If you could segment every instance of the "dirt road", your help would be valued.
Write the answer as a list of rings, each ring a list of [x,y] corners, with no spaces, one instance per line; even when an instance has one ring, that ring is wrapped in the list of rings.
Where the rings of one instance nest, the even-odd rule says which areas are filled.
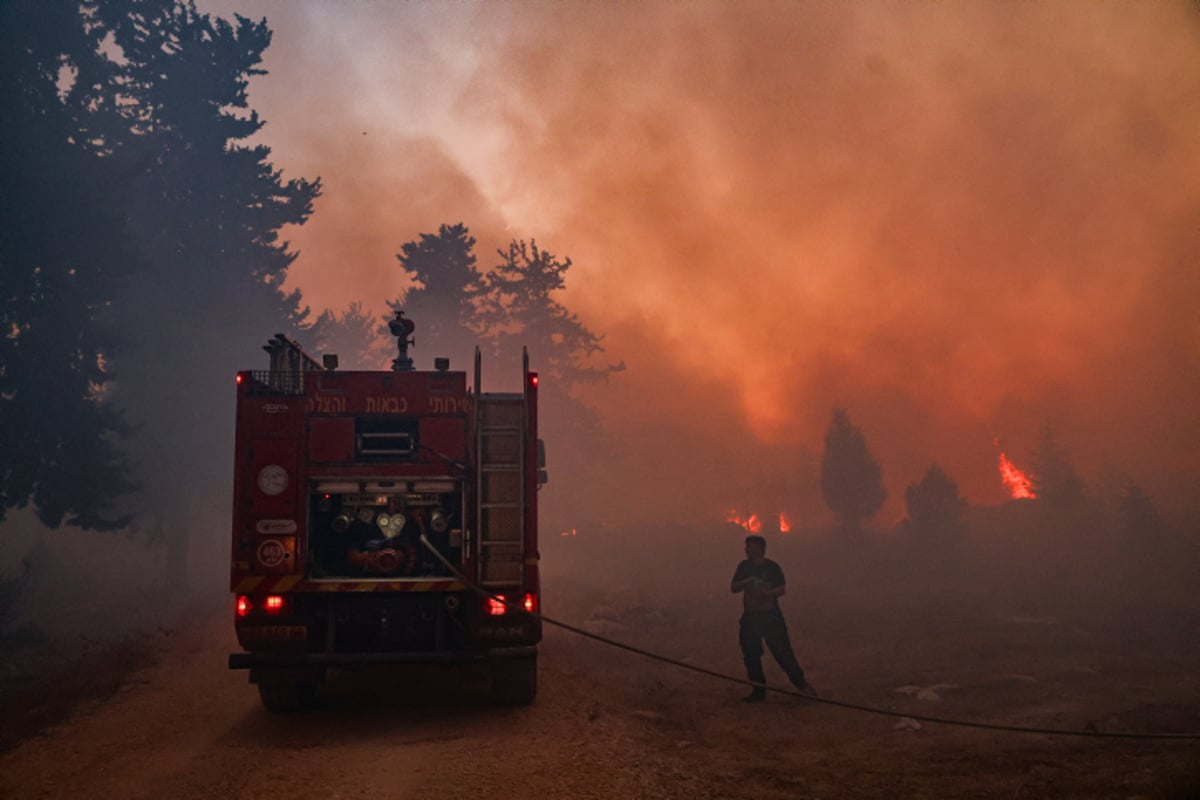
[[[844,797],[1147,798],[1196,796],[1200,743],[1081,739],[990,732],[925,724],[916,730],[897,721],[780,696],[763,705],[741,704],[742,687],[653,662],[550,627],[543,647],[540,695],[532,708],[500,709],[487,705],[482,679],[430,670],[334,676],[312,712],[282,717],[265,713],[244,674],[225,670],[225,655],[235,647],[228,621],[217,618],[176,633],[153,666],[134,672],[116,696],[81,706],[69,720],[0,756],[0,797],[7,798],[400,798],[837,798]],[[911,605],[883,613],[818,582],[789,596],[793,635],[811,678],[825,696],[912,713],[1051,727],[1179,731],[1200,729],[1199,646],[1193,630],[1146,628],[1132,645],[1125,632],[1081,626],[1070,619],[999,614],[969,607],[938,614]],[[734,636],[737,602],[723,591],[654,593],[634,585],[606,589],[552,575],[547,581],[547,613],[586,623],[589,628],[708,667],[741,674]],[[769,680],[781,678],[769,662]]]

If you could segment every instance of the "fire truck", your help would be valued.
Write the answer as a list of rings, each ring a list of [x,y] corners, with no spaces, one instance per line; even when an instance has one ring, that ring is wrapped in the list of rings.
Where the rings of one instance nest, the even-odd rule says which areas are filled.
[[[230,669],[246,669],[267,710],[293,711],[312,703],[328,669],[392,667],[406,663],[481,664],[490,675],[493,700],[519,706],[533,702],[537,688],[537,646],[540,641],[537,492],[546,479],[544,450],[537,434],[538,373],[530,371],[527,350],[523,355],[521,391],[482,393],[480,352],[476,348],[473,385],[444,358],[435,359],[433,371],[416,370],[408,353],[415,325],[399,311],[389,325],[400,349],[390,371],[338,371],[336,355],[317,361],[294,340],[278,334],[266,345],[270,369],[238,372],[233,505],[231,588],[235,596],[235,631],[242,651],[229,656]]]

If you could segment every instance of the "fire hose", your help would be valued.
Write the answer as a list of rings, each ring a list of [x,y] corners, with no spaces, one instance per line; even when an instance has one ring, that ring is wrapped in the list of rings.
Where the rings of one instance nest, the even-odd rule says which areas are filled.
[[[1033,727],[919,715],[843,701],[768,685],[765,690],[779,694],[799,698],[807,701],[859,712],[936,724],[994,731],[1057,736],[1153,740],[1200,740],[1200,733],[1121,732]],[[493,599],[506,605],[513,611],[589,639],[657,661],[729,682],[755,688],[764,688],[745,679],[689,663],[590,632],[577,626],[548,617],[538,612],[531,612],[477,585],[445,558],[422,533],[420,541],[440,563],[471,590],[482,597]]]

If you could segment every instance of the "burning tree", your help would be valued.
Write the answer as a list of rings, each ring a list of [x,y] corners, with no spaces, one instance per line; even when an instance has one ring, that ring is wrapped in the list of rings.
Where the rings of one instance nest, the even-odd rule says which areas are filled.
[[[1032,482],[1024,472],[1018,468],[1010,461],[1005,453],[1001,452],[998,460],[1001,477],[1004,484],[1008,489],[1013,499],[1033,499],[1037,496],[1034,494]]]
[[[905,494],[908,516],[904,527],[920,538],[931,541],[946,541],[965,532],[964,514],[967,501],[959,495],[957,485],[938,464],[932,464],[920,482],[908,487]]]
[[[886,497],[880,465],[868,449],[862,431],[851,423],[848,413],[843,408],[834,408],[831,422],[825,433],[825,449],[821,465],[821,490],[826,503],[838,518],[844,531],[854,533],[859,531],[863,522],[873,517],[881,508]]]

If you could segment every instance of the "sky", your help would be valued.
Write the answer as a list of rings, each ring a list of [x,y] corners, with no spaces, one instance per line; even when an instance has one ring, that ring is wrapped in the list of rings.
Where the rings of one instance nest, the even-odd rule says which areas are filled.
[[[904,515],[903,491],[936,461],[973,503],[1000,503],[1008,496],[996,469],[1000,450],[1025,467],[1048,424],[1097,493],[1134,479],[1169,506],[1200,494],[1200,8],[1190,2],[739,2],[385,2],[381,0],[199,0],[202,11],[267,19],[276,34],[249,97],[267,124],[260,136],[286,177],[321,177],[325,190],[309,223],[286,234],[299,254],[288,280],[317,311],[361,301],[381,314],[406,285],[394,257],[401,244],[446,223],[465,222],[477,238],[480,267],[494,266],[496,249],[517,237],[573,260],[561,301],[604,338],[603,360],[627,369],[583,393],[617,443],[611,467],[576,508],[558,501],[556,523],[644,515],[705,520],[732,506],[764,513],[785,508],[804,525],[827,522],[816,484],[825,427],[835,406],[845,407],[883,467],[889,500],[879,521],[888,525]]]

